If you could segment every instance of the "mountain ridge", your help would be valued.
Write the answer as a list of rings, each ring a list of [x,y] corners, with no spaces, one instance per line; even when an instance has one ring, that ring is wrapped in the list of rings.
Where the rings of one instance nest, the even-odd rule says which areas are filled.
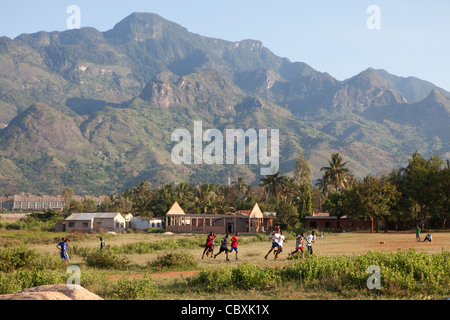
[[[351,168],[358,177],[377,173],[403,164],[416,149],[426,155],[435,152],[450,157],[449,117],[450,103],[445,91],[430,83],[416,78],[403,78],[392,75],[386,71],[369,68],[346,80],[339,81],[326,72],[320,72],[303,62],[295,62],[277,56],[257,40],[229,41],[201,36],[155,14],[134,13],[119,22],[110,30],[103,32],[90,28],[60,32],[25,34],[13,39],[0,38],[0,122],[9,125],[0,131],[0,193],[19,191],[42,192],[59,192],[66,186],[73,187],[80,194],[117,192],[147,179],[156,185],[180,181],[225,183],[230,168],[234,177],[243,176],[249,182],[258,183],[259,165],[210,166],[204,165],[173,165],[170,155],[174,143],[169,137],[176,128],[192,129],[193,121],[203,121],[205,128],[280,129],[280,171],[289,175],[294,168],[296,156],[301,149],[311,162],[314,180],[320,178],[320,170],[331,153],[339,152],[349,160]]]

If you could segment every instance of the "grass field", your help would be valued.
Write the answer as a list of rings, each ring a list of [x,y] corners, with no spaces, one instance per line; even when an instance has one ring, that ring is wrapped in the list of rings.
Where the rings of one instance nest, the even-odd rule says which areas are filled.
[[[279,259],[275,261],[272,255],[267,262],[264,257],[272,244],[268,237],[242,234],[240,239],[238,260],[235,260],[235,253],[230,254],[230,261],[226,261],[224,253],[214,259],[202,256],[205,235],[179,235],[132,233],[105,236],[107,247],[129,261],[128,268],[111,268],[105,269],[88,266],[81,252],[85,250],[97,251],[99,246],[99,235],[81,234],[70,234],[71,242],[69,246],[70,263],[79,265],[87,280],[81,285],[107,299],[230,299],[230,290],[204,289],[206,279],[230,272],[242,272],[252,279],[263,279],[263,286],[257,285],[233,290],[233,299],[421,299],[439,299],[450,294],[450,289],[428,285],[427,289],[417,289],[412,283],[417,280],[411,279],[402,284],[390,284],[389,289],[382,292],[368,291],[363,280],[370,275],[358,275],[357,286],[339,283],[340,272],[334,269],[321,280],[307,282],[285,274],[306,263],[323,263],[347,257],[351,259],[375,252],[385,253],[414,250],[419,258],[421,253],[428,254],[425,258],[445,252],[450,252],[450,232],[433,232],[433,242],[417,242],[414,232],[393,232],[383,233],[350,232],[346,233],[326,233],[324,238],[318,237],[314,244],[314,259],[307,255],[302,259],[288,259],[288,253],[295,248],[294,234],[290,233]],[[60,257],[56,245],[65,234],[60,233],[19,230],[8,230],[0,228],[0,248],[10,244],[14,246],[22,245],[46,256]],[[190,257],[191,266],[184,262],[172,268],[157,269],[154,264],[159,261],[163,255],[173,251],[182,256]],[[134,294],[111,295],[113,285],[119,283]],[[220,285],[227,282],[219,280],[210,280],[209,286]],[[146,287],[139,296],[134,292],[140,285]],[[407,271],[422,279],[425,276],[414,271]],[[158,243],[162,245],[146,251],[147,247]],[[216,241],[216,253],[222,236],[220,234]],[[175,243],[179,244],[174,249],[166,245]],[[150,279],[152,286],[142,280]],[[272,275],[270,270],[276,270],[277,274]],[[408,260],[407,254],[400,259]]]

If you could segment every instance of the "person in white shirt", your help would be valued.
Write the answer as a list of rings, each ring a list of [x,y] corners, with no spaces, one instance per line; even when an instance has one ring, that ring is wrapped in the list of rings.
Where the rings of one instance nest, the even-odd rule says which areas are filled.
[[[278,245],[275,256],[274,260],[278,259],[279,254],[283,251],[283,244],[286,240],[285,241],[285,236],[283,235],[283,231],[280,231],[280,234],[278,240]]]
[[[316,238],[315,233],[315,231],[311,231],[313,232],[305,238],[306,242],[307,251],[308,251],[312,256],[313,252],[312,244]]]
[[[279,247],[279,243],[278,243],[280,235],[281,234],[277,233],[274,232],[269,236],[272,241],[272,246],[264,258],[267,260],[268,258],[268,256],[274,249]]]

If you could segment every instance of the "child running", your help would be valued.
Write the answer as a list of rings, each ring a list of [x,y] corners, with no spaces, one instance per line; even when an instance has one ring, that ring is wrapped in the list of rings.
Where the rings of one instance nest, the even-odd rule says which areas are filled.
[[[314,243],[315,238],[316,240],[315,231],[311,231],[313,232],[308,236],[306,238],[305,237],[307,250],[312,256],[313,252],[312,243]]]
[[[220,254],[223,252],[225,252],[226,256],[226,261],[230,261],[228,257],[228,253],[232,251],[230,249],[229,251],[227,244],[228,246],[228,240],[229,234],[226,234],[224,238],[221,241],[221,245],[219,251],[215,256],[214,254],[214,259]]]
[[[283,250],[283,244],[286,240],[285,241],[285,237],[282,230],[280,233],[278,239],[278,247],[277,247],[275,255],[274,260],[277,260],[279,256],[279,255]]]
[[[202,259],[203,259],[206,252],[207,257],[210,251],[212,247],[213,238],[214,240],[213,232],[210,232],[210,233],[207,237],[204,252],[203,250]]]
[[[297,234],[296,241],[296,249],[290,253],[289,252],[289,257],[290,257],[295,254],[301,251],[302,255],[303,258],[304,254],[304,250],[303,243],[304,235],[303,233],[299,234],[301,235]]]
[[[279,247],[279,243],[278,242],[280,235],[280,233],[276,232],[274,232],[269,236],[272,241],[272,246],[264,258],[266,259],[264,260],[268,260],[268,255],[275,249]]]
[[[231,239],[231,246],[230,253],[234,251],[232,250],[236,251],[236,255],[235,257],[237,261],[238,259],[238,246],[239,232],[236,232],[235,237],[234,235]]]
[[[206,256],[209,256],[210,253],[212,255],[209,257],[213,258],[214,248],[215,250],[215,244],[216,236],[214,232],[211,232],[212,236],[213,236],[211,245],[206,253]]]

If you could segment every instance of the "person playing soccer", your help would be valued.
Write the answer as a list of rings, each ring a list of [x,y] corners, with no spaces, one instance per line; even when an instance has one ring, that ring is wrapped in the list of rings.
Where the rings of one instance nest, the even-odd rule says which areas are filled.
[[[213,232],[210,232],[210,233],[207,237],[204,252],[203,250],[202,259],[203,259],[206,252],[207,257],[210,251],[212,247],[213,238],[214,240]]]
[[[214,259],[220,254],[223,252],[225,252],[226,256],[226,261],[230,261],[228,257],[228,253],[232,251],[228,249],[228,240],[229,234],[226,234],[224,238],[221,241],[221,245],[218,253],[214,255]]]
[[[275,249],[279,247],[279,243],[278,242],[280,235],[280,233],[276,232],[274,232],[269,236],[272,241],[272,246],[264,258],[266,259],[264,260],[268,260],[268,255]]]
[[[210,253],[212,255],[209,257],[213,258],[213,255],[215,247],[216,234],[213,232],[211,232],[212,236],[213,236],[211,245],[207,252],[206,251],[206,256],[209,256]]]
[[[231,239],[231,246],[230,253],[234,251],[236,252],[236,256],[235,257],[237,261],[238,259],[238,248],[239,232],[236,232],[235,237],[234,235]]]
[[[279,255],[283,250],[283,244],[286,240],[285,239],[285,235],[284,237],[283,231],[280,231],[278,239],[278,247],[276,249],[274,260],[277,260],[279,256]]]
[[[290,253],[289,252],[289,257],[290,257],[295,254],[301,251],[302,257],[304,256],[304,250],[303,243],[304,235],[303,233],[299,234],[301,235],[297,234],[296,241],[296,249]]]
[[[314,243],[315,238],[316,240],[315,231],[311,231],[313,232],[305,238],[306,242],[307,251],[312,255],[313,253],[312,243]]]

